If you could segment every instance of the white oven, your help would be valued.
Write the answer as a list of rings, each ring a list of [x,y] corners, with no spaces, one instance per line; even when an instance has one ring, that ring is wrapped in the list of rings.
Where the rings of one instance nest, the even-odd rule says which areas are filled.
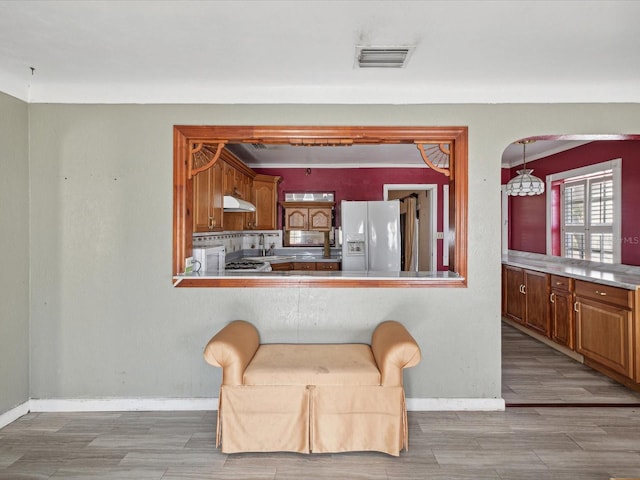
[[[212,247],[193,248],[193,258],[194,262],[193,267],[193,271],[201,275],[215,275],[225,271],[225,246],[214,246]]]

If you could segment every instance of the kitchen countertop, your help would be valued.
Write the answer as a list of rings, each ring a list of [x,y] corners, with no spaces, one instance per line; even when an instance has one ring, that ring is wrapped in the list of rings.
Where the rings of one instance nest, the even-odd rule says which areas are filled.
[[[341,256],[333,256],[326,258],[321,255],[292,255],[287,258],[283,258],[272,260],[271,261],[269,256],[262,257],[266,262],[273,263],[304,262],[341,262]]]
[[[538,271],[611,286],[634,290],[640,287],[640,267],[616,264],[616,265],[546,255],[510,250],[507,255],[502,256],[502,264],[524,268]]]
[[[237,277],[246,278],[257,278],[261,279],[269,277],[273,278],[282,277],[310,276],[327,277],[337,279],[343,278],[348,280],[359,279],[402,280],[413,279],[422,279],[453,280],[458,281],[464,278],[454,272],[445,271],[431,272],[391,272],[371,271],[367,272],[361,271],[272,271],[268,272],[230,271],[226,271],[215,275],[203,275],[195,273],[174,276],[174,282],[186,278],[216,279],[225,278],[233,278]]]

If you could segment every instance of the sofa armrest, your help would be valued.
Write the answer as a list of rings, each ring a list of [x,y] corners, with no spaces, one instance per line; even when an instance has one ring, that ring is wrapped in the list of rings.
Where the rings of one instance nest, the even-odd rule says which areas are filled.
[[[220,330],[208,343],[204,350],[204,358],[211,365],[222,367],[223,371],[222,385],[243,385],[243,373],[259,347],[259,335],[257,330],[251,323],[241,320],[237,320],[230,323]]]
[[[421,353],[418,345],[415,340],[402,324],[396,321],[385,321],[379,325],[373,332],[371,344],[372,351],[381,375],[381,386],[401,386],[403,381],[403,374],[402,369],[414,366],[418,364],[421,358]]]

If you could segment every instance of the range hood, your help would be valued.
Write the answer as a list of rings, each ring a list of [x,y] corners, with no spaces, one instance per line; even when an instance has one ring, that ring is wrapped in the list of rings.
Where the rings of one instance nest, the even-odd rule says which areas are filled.
[[[252,204],[244,200],[228,195],[223,197],[223,210],[226,212],[256,212],[256,207]]]

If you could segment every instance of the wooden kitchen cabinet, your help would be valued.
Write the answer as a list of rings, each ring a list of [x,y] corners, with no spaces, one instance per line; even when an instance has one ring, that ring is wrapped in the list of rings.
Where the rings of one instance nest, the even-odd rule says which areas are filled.
[[[640,347],[634,340],[634,318],[633,314],[634,302],[634,291],[577,280],[575,284],[576,308],[576,351],[585,357],[585,362],[595,368],[602,367],[630,379],[635,379],[635,348]]]
[[[337,261],[335,262],[290,262],[272,263],[271,266],[273,271],[291,271],[295,270],[308,271],[337,271],[341,270],[341,263]]]
[[[550,275],[550,317],[551,339],[557,343],[572,350],[574,349],[575,329],[573,279],[566,277],[555,275]]]
[[[281,202],[284,209],[284,224],[286,230],[302,230],[325,231],[330,231],[332,226],[332,219],[334,202]]]
[[[272,271],[288,271],[293,270],[293,262],[281,262],[277,263],[271,263]]]
[[[503,267],[503,311],[504,315],[520,324],[524,324],[524,305],[523,292],[522,288],[524,284],[524,272],[522,268],[505,265]]]
[[[223,166],[221,162],[216,162],[212,167],[195,175],[193,182],[193,228],[195,232],[223,231]]]
[[[256,212],[247,214],[248,220],[247,226],[249,229],[264,230],[277,230],[277,214],[278,184],[282,177],[257,174],[253,179],[251,200],[256,207]]]
[[[315,271],[316,269],[316,262],[292,262],[293,270],[311,271]]]
[[[340,262],[316,262],[316,270],[321,271],[339,271],[341,270],[341,266]]]
[[[222,187],[223,195],[230,195],[251,202],[252,200],[253,178],[256,174],[252,170],[226,150],[221,154],[223,171],[223,182]],[[224,218],[225,230],[243,230],[248,229],[254,214],[247,212],[224,212]]]
[[[503,269],[503,286],[504,290],[503,297],[503,307],[505,315],[515,321],[545,336],[550,337],[549,314],[549,279],[547,274],[531,270],[505,265]]]

